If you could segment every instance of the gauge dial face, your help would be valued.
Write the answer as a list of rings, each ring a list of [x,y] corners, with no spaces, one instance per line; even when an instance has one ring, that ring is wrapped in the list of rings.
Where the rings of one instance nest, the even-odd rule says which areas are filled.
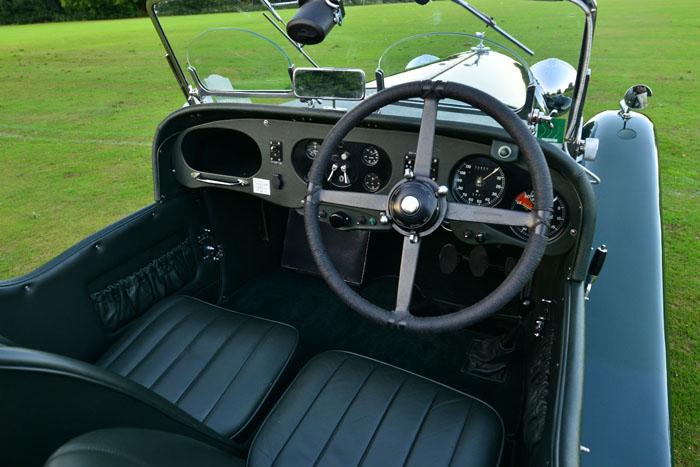
[[[364,148],[362,152],[361,159],[364,164],[368,166],[375,166],[379,161],[380,155],[378,149],[373,146],[369,145]]]
[[[550,228],[547,235],[548,239],[553,239],[557,237],[562,233],[567,221],[567,211],[563,199],[555,191],[553,201],[553,215],[550,224]],[[515,198],[511,206],[512,210],[529,212],[534,209],[534,190],[529,190],[520,193]],[[526,240],[529,235],[528,228],[523,226],[510,226],[511,230],[520,238]]]
[[[306,145],[305,152],[306,155],[309,159],[314,160],[317,155],[318,155],[321,144],[317,141],[311,141]]]
[[[485,157],[472,157],[462,162],[457,168],[452,181],[452,194],[459,201],[466,204],[480,206],[496,206],[504,196],[506,183],[506,177],[501,167],[494,161]]]
[[[377,191],[381,188],[381,178],[375,173],[371,172],[367,173],[363,179],[363,186],[366,191],[373,193]]]

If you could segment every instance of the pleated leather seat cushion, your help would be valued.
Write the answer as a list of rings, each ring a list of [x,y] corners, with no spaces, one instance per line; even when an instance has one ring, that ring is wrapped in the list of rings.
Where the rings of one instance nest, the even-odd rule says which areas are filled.
[[[345,352],[328,352],[315,357],[301,372],[264,423],[253,443],[248,461],[248,466],[361,465],[388,467],[404,465],[427,466],[456,465],[495,466],[499,463],[504,437],[502,420],[492,408],[477,399],[416,375],[376,361]]]
[[[98,361],[97,365],[126,377],[152,390],[216,431],[227,437],[235,436],[254,415],[289,361],[297,342],[297,331],[288,325],[233,312],[186,296],[174,296],[162,301],[134,322]]]

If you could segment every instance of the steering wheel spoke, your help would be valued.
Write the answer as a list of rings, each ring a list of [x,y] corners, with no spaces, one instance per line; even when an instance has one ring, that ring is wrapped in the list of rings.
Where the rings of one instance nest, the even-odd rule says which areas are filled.
[[[469,205],[460,203],[449,202],[446,217],[449,220],[462,221],[513,226],[525,226],[531,228],[538,224],[538,218],[534,212],[522,212],[505,209]]]
[[[388,199],[386,195],[329,190],[321,190],[319,193],[319,201],[322,203],[352,208],[365,209],[376,211],[382,211],[386,210]]]
[[[425,98],[421,121],[415,163],[413,171],[415,176],[419,176],[429,178],[433,154],[438,107],[438,99],[433,96]]]
[[[413,288],[420,250],[420,238],[416,236],[404,237],[402,254],[400,267],[399,280],[395,312],[398,313],[408,313],[411,301]]]

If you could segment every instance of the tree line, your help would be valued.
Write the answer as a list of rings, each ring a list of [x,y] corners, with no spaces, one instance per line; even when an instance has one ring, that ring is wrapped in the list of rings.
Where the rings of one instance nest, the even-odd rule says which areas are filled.
[[[0,0],[0,24],[21,24],[41,22],[66,21],[76,20],[124,18],[142,16],[146,16],[146,0]]]
[[[0,24],[20,24],[45,22],[126,18],[147,16],[146,5],[146,0],[0,0]],[[186,14],[199,12],[234,11],[241,9],[251,11],[265,8],[259,0],[177,0],[161,6],[169,14]],[[413,0],[344,0],[345,5],[363,5],[383,3],[409,2]]]

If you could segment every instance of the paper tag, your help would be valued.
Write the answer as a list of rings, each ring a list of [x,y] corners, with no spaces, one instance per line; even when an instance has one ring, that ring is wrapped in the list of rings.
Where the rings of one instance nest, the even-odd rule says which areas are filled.
[[[258,178],[253,178],[253,192],[258,194],[269,195],[271,194],[270,181],[271,180]]]

